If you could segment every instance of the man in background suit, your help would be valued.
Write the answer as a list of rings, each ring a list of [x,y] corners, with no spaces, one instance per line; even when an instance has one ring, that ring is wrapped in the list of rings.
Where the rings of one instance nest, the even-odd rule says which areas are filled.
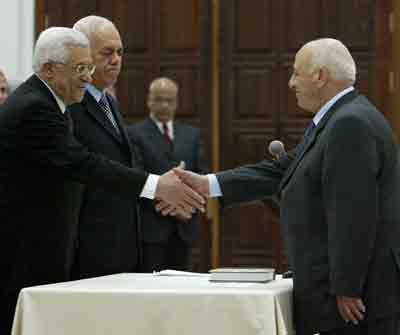
[[[116,100],[105,90],[115,84],[121,69],[123,49],[122,42],[118,31],[112,22],[105,18],[96,16],[88,16],[75,23],[73,29],[80,31],[88,38],[91,48],[91,55],[96,68],[92,76],[93,82],[87,84],[85,94],[81,103],[72,105],[69,109],[74,123],[74,136],[92,152],[99,153],[106,157],[129,167],[138,166],[139,159],[135,155],[134,150],[130,144],[123,119]],[[79,233],[75,275],[79,278],[92,277],[122,272],[138,272],[140,260],[140,233],[137,209],[137,198],[126,199],[117,194],[111,194],[107,190],[96,187],[87,186],[84,191],[82,204],[79,219]],[[104,109],[104,102],[109,108],[109,115]]]
[[[207,176],[198,176],[190,172],[176,169],[182,179],[202,193],[220,197],[225,205],[243,201],[258,199],[280,192],[281,198],[281,214],[280,218],[288,249],[289,262],[294,273],[294,315],[297,335],[310,335],[316,333],[334,335],[397,335],[398,314],[400,310],[400,166],[393,134],[389,124],[381,113],[364,97],[353,88],[356,72],[354,60],[345,46],[339,41],[332,39],[322,39],[307,43],[297,52],[289,87],[295,91],[299,107],[314,115],[302,142],[292,153],[274,161],[266,161]]]
[[[169,78],[157,78],[150,85],[147,104],[150,112],[149,117],[142,122],[129,126],[128,131],[134,145],[138,147],[139,152],[142,156],[145,170],[151,173],[163,173],[183,162],[186,168],[196,172],[203,173],[208,171],[199,129],[173,120],[178,103],[178,85]],[[167,268],[181,270],[188,270],[190,262],[190,246],[199,234],[199,224],[200,218],[197,214],[190,220],[177,216],[163,216],[155,210],[154,202],[142,200],[142,208],[143,254],[143,271],[147,272],[158,271]]]
[[[130,168],[90,152],[73,138],[66,106],[81,101],[87,83],[91,81],[91,75],[94,71],[87,38],[79,32],[68,28],[49,28],[40,34],[35,47],[33,62],[35,74],[17,88],[0,107],[0,210],[0,266],[2,273],[0,283],[0,334],[10,334],[15,305],[19,291],[23,287],[69,280],[71,276],[71,265],[73,261],[79,210],[81,203],[81,184],[96,185],[130,199],[138,197],[161,198],[188,212],[203,201],[170,172],[162,176],[150,175],[141,170]]]
[[[4,103],[7,98],[9,94],[9,85],[6,77],[3,71],[1,69],[0,72],[0,105]]]

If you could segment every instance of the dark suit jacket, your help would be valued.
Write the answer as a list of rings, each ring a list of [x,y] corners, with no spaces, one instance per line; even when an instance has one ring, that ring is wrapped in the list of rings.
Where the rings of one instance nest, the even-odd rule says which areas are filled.
[[[66,114],[62,114],[52,94],[37,76],[33,75],[14,92],[0,108],[0,208],[0,267],[2,271],[0,290],[0,295],[14,294],[22,287],[66,280],[70,279],[70,271],[76,234],[81,196],[81,182],[91,186],[100,185],[112,192],[118,192],[131,200],[140,193],[148,175],[140,170],[134,170],[90,152],[73,138],[70,130]]]
[[[147,118],[141,122],[128,127],[128,133],[137,148],[143,160],[144,169],[149,173],[162,174],[174,167],[178,165],[180,161],[184,161],[186,165],[186,169],[201,173],[207,172],[207,165],[204,153],[204,147],[201,140],[199,129],[174,121],[174,140],[173,149],[168,144],[157,126],[151,118]],[[143,199],[142,226],[143,238],[145,242],[158,242],[166,240],[173,230],[177,228],[182,239],[191,243],[198,236],[199,230],[199,217],[195,216],[190,223],[181,223],[176,219],[172,217],[165,217],[157,213],[154,208],[154,202]]]
[[[77,252],[77,259],[79,271],[79,277],[90,277],[122,272],[133,272],[138,270],[139,258],[139,229],[137,217],[137,202],[135,197],[127,198],[102,188],[87,186],[84,192],[79,223],[79,246]],[[116,102],[109,94],[107,97],[116,121],[119,125],[120,133],[119,135],[98,104],[90,93],[86,92],[81,103],[72,105],[69,109],[73,122],[74,135],[78,141],[87,147],[89,151],[101,154],[106,157],[129,167],[138,166],[138,159],[134,157],[134,153],[127,136],[123,120]]]
[[[367,99],[354,91],[339,99],[318,125],[303,152],[299,149],[293,160],[286,156],[277,162],[263,162],[251,166],[234,169],[217,175],[223,191],[225,204],[256,199],[281,191],[281,222],[288,249],[289,261],[294,272],[294,313],[297,331],[302,334],[310,334],[344,326],[344,322],[338,313],[335,295],[362,297],[367,309],[367,320],[392,315],[400,308],[400,169],[397,151],[390,126],[381,113],[372,106]]]

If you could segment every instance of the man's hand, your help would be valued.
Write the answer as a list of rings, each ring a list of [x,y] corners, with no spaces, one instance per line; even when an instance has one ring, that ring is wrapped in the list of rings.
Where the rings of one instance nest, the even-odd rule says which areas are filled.
[[[155,207],[156,211],[161,213],[164,216],[170,215],[176,218],[180,221],[186,223],[191,217],[193,213],[183,213],[180,211],[175,207],[161,200],[158,200],[155,205]]]
[[[198,174],[195,173],[187,170],[184,170],[179,167],[172,169],[175,173],[182,181],[184,183],[205,197],[207,197],[210,195],[209,186],[209,182],[207,176]]]
[[[180,215],[186,218],[190,218],[194,208],[204,212],[205,199],[196,192],[194,191],[188,186],[181,182],[177,175],[171,170],[160,176],[157,186],[155,194],[156,199],[162,199],[165,203],[170,205],[176,209],[176,215]]]
[[[363,320],[366,309],[363,303],[362,299],[353,297],[343,296],[337,296],[336,298],[337,302],[338,310],[345,322],[349,322],[350,320],[353,324],[357,325],[359,321]]]

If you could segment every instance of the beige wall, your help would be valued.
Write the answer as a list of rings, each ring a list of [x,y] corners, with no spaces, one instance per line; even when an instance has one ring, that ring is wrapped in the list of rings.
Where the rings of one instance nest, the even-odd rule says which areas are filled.
[[[35,0],[0,0],[0,44],[1,48],[0,57],[0,68],[3,69],[11,83],[19,82],[25,79],[28,75],[32,73],[32,54],[34,39],[34,8]]]

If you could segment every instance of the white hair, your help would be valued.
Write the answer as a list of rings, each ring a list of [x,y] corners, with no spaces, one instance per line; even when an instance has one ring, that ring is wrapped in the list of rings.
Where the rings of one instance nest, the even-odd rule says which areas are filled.
[[[85,35],[91,43],[91,40],[92,42],[95,34],[96,34],[100,27],[102,27],[106,25],[110,25],[114,27],[116,29],[114,23],[109,20],[106,18],[99,16],[91,15],[83,18],[79,20],[74,24],[73,29],[79,31]]]
[[[33,58],[33,69],[35,73],[39,73],[45,63],[66,63],[69,56],[69,49],[72,47],[77,47],[88,48],[89,44],[88,39],[81,33],[70,28],[60,27],[52,27],[43,31],[39,36],[35,46]]]
[[[330,38],[324,38],[309,42],[303,46],[311,51],[311,57],[310,61],[311,71],[324,67],[327,68],[332,78],[339,81],[350,81],[354,83],[356,79],[356,67],[355,62],[348,49],[341,41]]]

